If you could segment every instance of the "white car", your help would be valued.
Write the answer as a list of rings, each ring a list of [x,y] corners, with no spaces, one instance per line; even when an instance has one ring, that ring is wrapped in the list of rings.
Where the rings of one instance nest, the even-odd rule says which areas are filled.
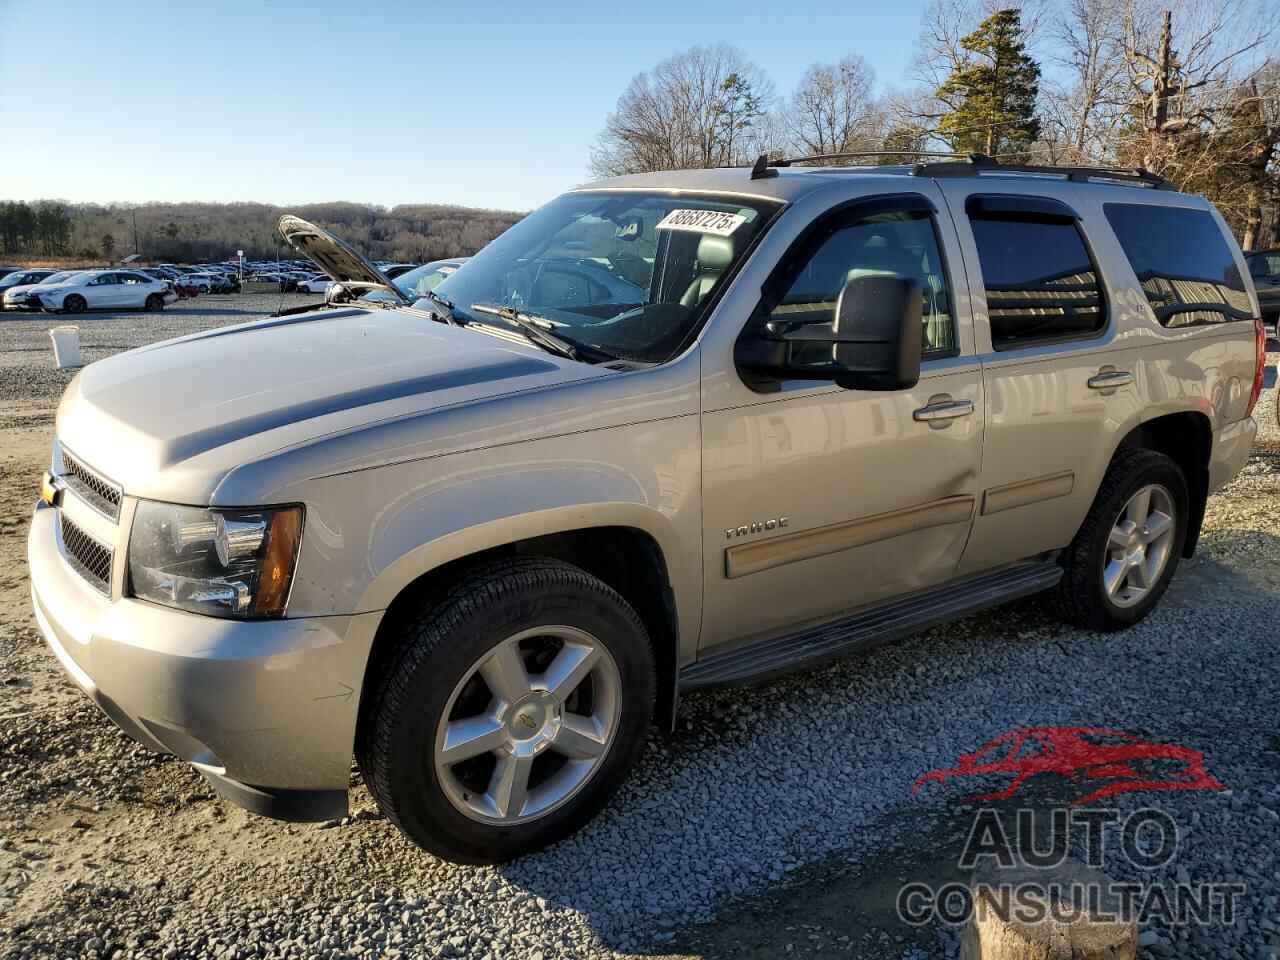
[[[82,271],[74,270],[58,272],[47,277],[38,283],[19,285],[11,287],[4,291],[2,304],[3,310],[37,310],[42,309],[36,296],[41,289],[67,281]]]
[[[154,313],[177,299],[176,294],[164,283],[137,272],[121,270],[97,270],[80,272],[57,284],[41,284],[35,292],[42,309],[52,312],[80,313],[90,309],[127,308],[143,308]]]
[[[327,275],[317,274],[298,281],[296,289],[300,292],[317,293],[324,294],[333,282]]]

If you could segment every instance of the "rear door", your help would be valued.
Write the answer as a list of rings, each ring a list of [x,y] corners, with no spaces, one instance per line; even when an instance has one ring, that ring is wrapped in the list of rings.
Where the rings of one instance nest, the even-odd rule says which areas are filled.
[[[1087,511],[1117,442],[1116,430],[1136,420],[1142,403],[1134,383],[1139,351],[1127,345],[1106,294],[1107,280],[1084,219],[1101,215],[1084,191],[1063,194],[1033,181],[968,178],[941,182],[964,248],[975,315],[975,332],[987,403],[981,499],[960,570],[965,573],[989,569],[1069,544]]]

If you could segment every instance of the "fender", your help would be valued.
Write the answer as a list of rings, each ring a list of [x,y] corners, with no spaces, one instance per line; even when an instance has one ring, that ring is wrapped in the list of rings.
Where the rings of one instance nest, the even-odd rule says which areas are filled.
[[[387,565],[364,593],[359,604],[361,610],[382,610],[389,606],[396,596],[416,579],[451,562],[534,537],[607,526],[634,527],[652,537],[662,551],[675,598],[679,623],[678,662],[682,664],[694,659],[701,616],[700,570],[683,556],[684,548],[670,521],[660,513],[641,503],[600,502],[567,504],[518,515],[505,516],[431,536],[425,530],[417,537],[423,541]]]

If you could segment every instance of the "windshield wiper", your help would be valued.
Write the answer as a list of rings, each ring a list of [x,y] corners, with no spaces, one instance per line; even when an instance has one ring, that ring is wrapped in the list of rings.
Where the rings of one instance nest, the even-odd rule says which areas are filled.
[[[438,308],[435,312],[445,323],[457,326],[466,326],[466,321],[455,314],[453,302],[437,294],[431,290],[427,290],[422,297],[428,299]]]
[[[532,342],[547,351],[576,361],[587,362],[600,362],[616,358],[605,351],[568,339],[545,329],[541,324],[550,325],[550,321],[535,314],[523,313],[514,307],[486,304],[472,304],[471,311],[499,317],[516,327]]]

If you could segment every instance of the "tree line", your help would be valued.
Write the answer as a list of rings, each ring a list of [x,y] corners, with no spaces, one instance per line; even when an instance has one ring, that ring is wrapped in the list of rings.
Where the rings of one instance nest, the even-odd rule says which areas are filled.
[[[1262,0],[931,0],[922,19],[909,83],[901,88],[881,86],[867,62],[854,50],[836,63],[814,63],[791,92],[780,95],[765,72],[733,46],[693,47],[636,76],[625,89],[595,142],[590,165],[599,176],[670,169],[750,164],[762,153],[774,158],[857,153],[834,163],[907,162],[919,152],[981,153],[998,159],[1045,164],[1142,167],[1164,176],[1181,189],[1206,195],[1217,204],[1246,249],[1280,244],[1280,59],[1273,8]]]
[[[0,203],[0,253],[18,256],[60,256],[112,260],[137,252],[148,259],[170,262],[197,262],[227,259],[242,249],[248,259],[262,260],[295,256],[274,231],[279,215],[291,211],[330,230],[372,259],[418,262],[472,254],[523,216],[519,213],[430,204],[387,207],[352,203],[323,203],[283,207],[254,203],[151,203],[139,205],[69,204],[61,201],[43,200],[30,203],[11,201]]]

